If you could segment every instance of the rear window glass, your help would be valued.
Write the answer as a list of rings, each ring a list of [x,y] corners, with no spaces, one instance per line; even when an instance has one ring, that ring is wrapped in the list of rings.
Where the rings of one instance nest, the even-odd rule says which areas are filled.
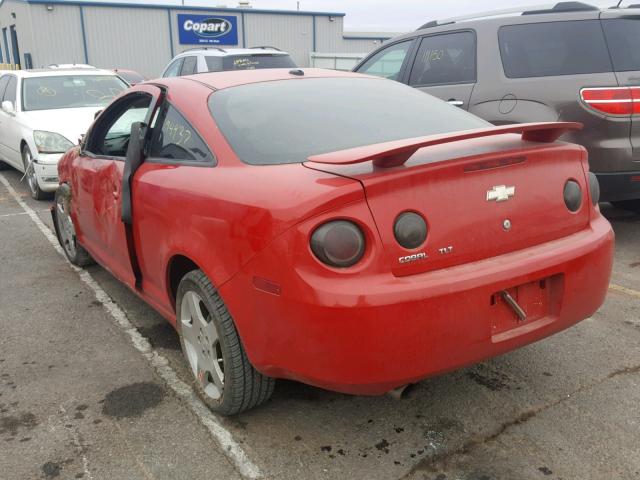
[[[612,19],[603,21],[603,26],[613,61],[615,71],[631,71],[640,70],[640,19]]]
[[[259,55],[233,55],[222,57],[206,56],[205,58],[209,72],[237,70],[247,70],[271,68],[296,68],[295,64],[289,55],[257,54]]]
[[[317,78],[302,80],[288,80],[251,84],[220,90],[211,95],[209,102],[210,111],[226,139],[243,162],[256,165],[278,164],[304,162],[309,156],[377,143],[454,131],[486,127],[490,124],[475,116],[420,91],[399,83],[376,78]]]
[[[584,21],[572,21],[515,25],[501,27],[499,31],[499,44],[505,75],[510,78],[538,77],[611,72],[612,67],[599,20],[586,20]]]

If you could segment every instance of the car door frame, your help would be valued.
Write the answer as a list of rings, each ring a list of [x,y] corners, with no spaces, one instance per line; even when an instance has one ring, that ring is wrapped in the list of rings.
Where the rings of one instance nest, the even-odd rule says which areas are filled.
[[[471,100],[475,86],[478,82],[478,36],[476,30],[472,28],[461,28],[459,29],[442,31],[430,33],[417,37],[417,42],[413,53],[413,57],[410,68],[407,68],[403,82],[409,86],[430,94],[437,96],[430,92],[428,89],[442,87],[457,87],[455,86],[465,87],[469,91],[464,93],[465,100],[453,98],[447,99],[441,98],[451,104],[467,110],[469,109]],[[423,85],[411,85],[409,82],[417,61],[417,55],[423,42],[429,38],[447,35],[457,34],[460,33],[471,33],[473,36],[473,51],[475,58],[474,82],[452,82]],[[454,103],[462,100],[463,104]]]
[[[22,163],[22,154],[19,150],[22,137],[22,130],[18,120],[19,111],[20,89],[21,80],[16,74],[8,73],[5,75],[9,78],[8,83],[3,94],[0,98],[0,103],[2,103],[6,94],[9,89],[9,84],[13,78],[16,82],[15,88],[14,111],[13,115],[6,113],[0,109],[0,118],[2,118],[2,134],[0,134],[0,154],[4,159],[4,161],[20,171],[24,171],[24,166]]]
[[[78,170],[76,176],[76,184],[72,186],[72,192],[83,192],[82,187],[77,180],[83,169],[82,162],[112,162],[100,168],[106,171],[107,186],[100,186],[101,192],[85,192],[92,195],[91,207],[91,211],[82,210],[82,198],[72,204],[72,214],[80,228],[79,238],[84,247],[117,278],[132,288],[138,286],[138,273],[131,227],[123,222],[121,216],[122,197],[123,193],[122,186],[123,173],[126,157],[98,154],[91,151],[95,146],[94,136],[103,134],[103,130],[95,131],[102,122],[110,122],[109,110],[129,98],[148,94],[151,98],[144,123],[148,125],[153,120],[164,97],[164,87],[156,84],[142,84],[127,91],[101,112],[82,143],[76,163]],[[100,229],[96,228],[93,236],[88,237],[82,227],[89,223],[89,217],[95,222],[98,215],[96,200],[112,213],[101,217],[105,233],[111,233],[114,245],[110,245],[104,235],[100,238]],[[150,127],[144,144],[146,144],[153,131]],[[78,198],[80,194],[74,193],[74,197]]]
[[[4,146],[3,132],[6,132],[6,127],[2,127],[4,126],[8,120],[8,115],[0,110],[0,161],[7,161],[9,164],[9,160],[4,158],[5,157]],[[9,74],[5,73],[0,75],[0,82],[6,79],[6,85],[4,85],[4,88],[0,88],[0,104],[4,96],[5,91],[9,81]]]
[[[150,175],[156,180],[175,177],[183,167],[193,167],[205,169],[215,169],[218,165],[218,159],[213,150],[185,113],[167,94],[159,107],[153,131],[147,140],[144,155],[136,177],[132,172],[131,204],[133,212],[132,225],[136,259],[140,274],[139,282],[147,300],[158,303],[164,308],[172,308],[162,299],[166,298],[167,287],[164,262],[157,260],[163,256],[157,254],[164,249],[157,246],[171,244],[174,233],[165,225],[154,229],[155,235],[144,234],[149,231],[149,224],[156,215],[156,209],[146,202],[141,202],[141,197],[155,187],[145,179]],[[207,149],[208,160],[173,159],[154,155],[153,145],[157,140],[167,119],[169,109],[173,109],[194,134],[199,138]],[[173,189],[168,189],[162,192],[163,203],[170,205],[179,204],[184,199],[183,192],[177,192]]]

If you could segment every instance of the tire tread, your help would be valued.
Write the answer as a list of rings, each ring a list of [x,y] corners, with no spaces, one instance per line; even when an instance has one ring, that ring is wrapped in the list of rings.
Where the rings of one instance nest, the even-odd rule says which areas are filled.
[[[193,270],[185,275],[181,281],[177,292],[180,298],[186,291],[185,286],[190,282],[200,287],[213,308],[212,314],[216,317],[219,337],[224,340],[228,354],[228,359],[225,363],[225,386],[221,401],[216,402],[205,395],[200,386],[196,381],[197,391],[200,396],[211,409],[224,415],[234,415],[255,407],[267,401],[272,395],[275,385],[275,379],[263,375],[252,366],[247,356],[238,334],[233,320],[222,298],[202,270]]]

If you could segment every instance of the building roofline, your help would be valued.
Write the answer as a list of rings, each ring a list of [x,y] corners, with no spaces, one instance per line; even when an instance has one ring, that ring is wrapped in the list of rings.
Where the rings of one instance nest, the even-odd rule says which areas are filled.
[[[230,13],[234,12],[238,13],[273,14],[290,15],[313,16],[340,17],[344,17],[346,13],[288,10],[241,8],[217,7],[189,6],[166,4],[146,4],[126,2],[115,2],[111,3],[101,1],[63,0],[14,0],[23,3],[37,5],[56,5],[79,6],[88,7],[92,6],[118,8],[130,8],[153,9],[183,11],[210,11]],[[0,0],[1,7],[5,0]]]

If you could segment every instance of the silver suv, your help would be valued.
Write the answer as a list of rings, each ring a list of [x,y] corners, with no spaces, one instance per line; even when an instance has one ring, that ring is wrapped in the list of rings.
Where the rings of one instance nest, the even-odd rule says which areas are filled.
[[[202,47],[187,50],[175,56],[163,72],[162,77],[174,77],[200,73],[236,70],[248,70],[270,68],[295,68],[296,66],[289,54],[274,47],[266,46],[260,46],[247,49],[225,49],[217,47]]]
[[[591,170],[599,177],[603,201],[610,201],[620,207],[640,210],[640,11],[637,5],[627,8],[602,9],[579,2],[561,2],[547,9],[501,11],[473,17],[429,22],[416,31],[396,38],[370,54],[354,70],[358,72],[382,76],[405,83],[465,109],[497,125],[543,121],[579,121],[585,125],[582,131],[566,135],[563,139],[584,145],[588,150]]]

